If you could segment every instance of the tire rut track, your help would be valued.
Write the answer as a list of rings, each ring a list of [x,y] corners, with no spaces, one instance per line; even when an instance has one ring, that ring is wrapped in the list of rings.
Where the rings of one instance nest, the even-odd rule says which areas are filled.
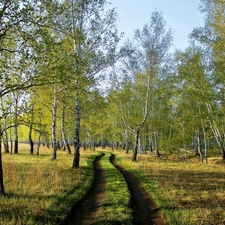
[[[91,225],[97,223],[98,219],[98,210],[101,205],[102,201],[103,201],[106,183],[106,179],[105,177],[104,170],[100,162],[101,158],[106,154],[102,153],[102,155],[96,156],[96,158],[94,162],[94,169],[95,177],[91,188],[85,197],[83,198],[75,204],[70,214],[63,223],[62,225]]]
[[[164,225],[168,224],[166,223],[161,219],[160,214],[160,210],[155,203],[151,197],[146,191],[142,185],[137,179],[136,177],[129,172],[116,162],[116,158],[114,154],[111,154],[110,158],[110,162],[121,172],[125,179],[127,183],[130,192],[131,198],[131,207],[133,210],[133,224],[136,225]]]

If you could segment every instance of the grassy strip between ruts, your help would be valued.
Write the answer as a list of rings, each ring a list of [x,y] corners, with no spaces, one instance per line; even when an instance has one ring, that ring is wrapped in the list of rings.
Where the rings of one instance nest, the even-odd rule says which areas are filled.
[[[105,195],[103,204],[100,209],[99,216],[99,220],[97,224],[101,225],[102,224],[106,225],[115,224],[120,224],[127,225],[132,224],[132,211],[130,207],[129,208],[130,194],[127,185],[123,176],[109,161],[110,154],[109,153],[105,153],[106,155],[101,159],[101,163],[104,169],[106,178],[106,184]]]
[[[91,185],[94,177],[93,172],[93,162],[97,153],[89,151],[88,152],[82,151],[82,155],[80,163],[80,168],[75,170],[71,168],[73,157],[73,155],[70,155],[63,151],[58,151],[57,161],[51,161],[51,149],[41,149],[41,156],[30,155],[28,149],[30,147],[25,145],[21,147],[19,155],[3,154],[3,165],[6,196],[0,196],[0,225],[21,224],[60,224],[70,211],[72,204],[79,200],[83,196],[84,196]]]
[[[131,162],[131,154],[121,154],[120,151],[117,157],[117,161],[136,176],[141,181],[143,185],[156,202],[161,209],[168,223],[174,225],[220,225],[225,224],[225,214],[224,210],[225,204],[225,194],[224,177],[225,169],[224,165],[213,165],[209,163],[208,165],[195,162],[178,162],[162,160],[149,154],[150,155],[138,155],[138,163]]]

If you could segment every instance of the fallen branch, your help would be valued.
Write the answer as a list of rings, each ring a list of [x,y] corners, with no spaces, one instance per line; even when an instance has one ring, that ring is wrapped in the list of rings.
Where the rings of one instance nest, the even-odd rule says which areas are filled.
[[[179,150],[181,150],[189,153],[193,153],[193,152],[180,148],[176,148]]]

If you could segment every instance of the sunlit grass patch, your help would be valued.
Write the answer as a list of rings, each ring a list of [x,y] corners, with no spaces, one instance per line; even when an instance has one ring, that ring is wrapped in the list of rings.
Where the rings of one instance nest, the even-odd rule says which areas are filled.
[[[123,176],[109,161],[110,154],[106,152],[106,155],[101,159],[101,163],[105,171],[106,181],[106,186],[104,198],[104,202],[101,208],[100,213],[99,220],[98,224],[123,224],[125,225],[132,224],[132,211],[129,205],[130,198],[130,194],[127,185]]]
[[[222,210],[225,206],[225,186],[224,178],[225,168],[223,164],[213,164],[209,163],[208,165],[192,162],[177,162],[159,159],[149,154],[145,155],[138,155],[138,163],[131,163],[131,154],[121,154],[124,156],[120,159],[118,156],[118,160],[141,180],[144,186],[153,197],[164,213],[169,224],[203,224],[225,224],[225,212]]]
[[[70,155],[63,151],[57,151],[57,160],[51,162],[51,150],[43,147],[39,156],[29,154],[28,148],[30,147],[24,146],[25,150],[20,149],[18,155],[3,154],[3,165],[5,189],[7,194],[5,197],[1,196],[0,199],[0,224],[59,224],[68,214],[73,204],[83,196],[91,186],[94,175],[93,174],[93,161],[96,153],[82,151],[81,153],[80,168],[75,170],[71,168],[72,166],[73,155]]]

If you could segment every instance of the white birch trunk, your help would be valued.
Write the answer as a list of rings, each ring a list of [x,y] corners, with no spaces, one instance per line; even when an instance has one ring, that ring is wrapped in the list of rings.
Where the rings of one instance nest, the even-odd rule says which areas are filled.
[[[206,164],[208,164],[207,151],[207,141],[205,128],[203,122],[204,121],[201,121],[202,125],[204,140],[204,153]]]
[[[76,105],[76,124],[74,138],[74,158],[72,168],[79,168],[80,154],[80,140],[79,136],[80,130],[80,117],[81,115],[80,102],[79,98],[77,98]]]
[[[76,91],[77,96],[76,101],[76,124],[74,136],[74,158],[72,168],[79,168],[80,154],[80,120],[81,112],[80,101],[78,91],[77,89]],[[79,53],[81,46],[79,39],[77,40],[75,36],[76,29],[78,28],[80,32],[82,32],[83,26],[83,20],[84,6],[84,2],[82,2],[81,10],[80,15],[80,20],[78,21],[78,25],[76,25],[74,15],[74,0],[70,0],[72,1],[72,20],[74,39],[74,44],[75,62],[75,66],[78,73],[79,73],[80,67],[79,61],[78,59]],[[78,86],[78,81],[77,79],[75,85]]]
[[[54,97],[52,111],[52,148],[53,146],[52,155],[52,160],[56,160],[57,154],[57,147],[56,132],[56,118],[57,104],[56,89],[56,84],[54,84]]]
[[[61,126],[61,131],[63,142],[64,147],[67,151],[70,155],[71,154],[71,150],[68,142],[65,135],[65,109],[63,105],[62,111]]]
[[[14,117],[15,119],[14,134],[14,154],[18,154],[18,96],[16,96],[15,107]]]
[[[30,149],[30,154],[33,154],[34,150],[34,143],[32,137],[33,123],[34,111],[34,107],[32,104],[31,113],[31,117],[30,124],[29,135]]]

